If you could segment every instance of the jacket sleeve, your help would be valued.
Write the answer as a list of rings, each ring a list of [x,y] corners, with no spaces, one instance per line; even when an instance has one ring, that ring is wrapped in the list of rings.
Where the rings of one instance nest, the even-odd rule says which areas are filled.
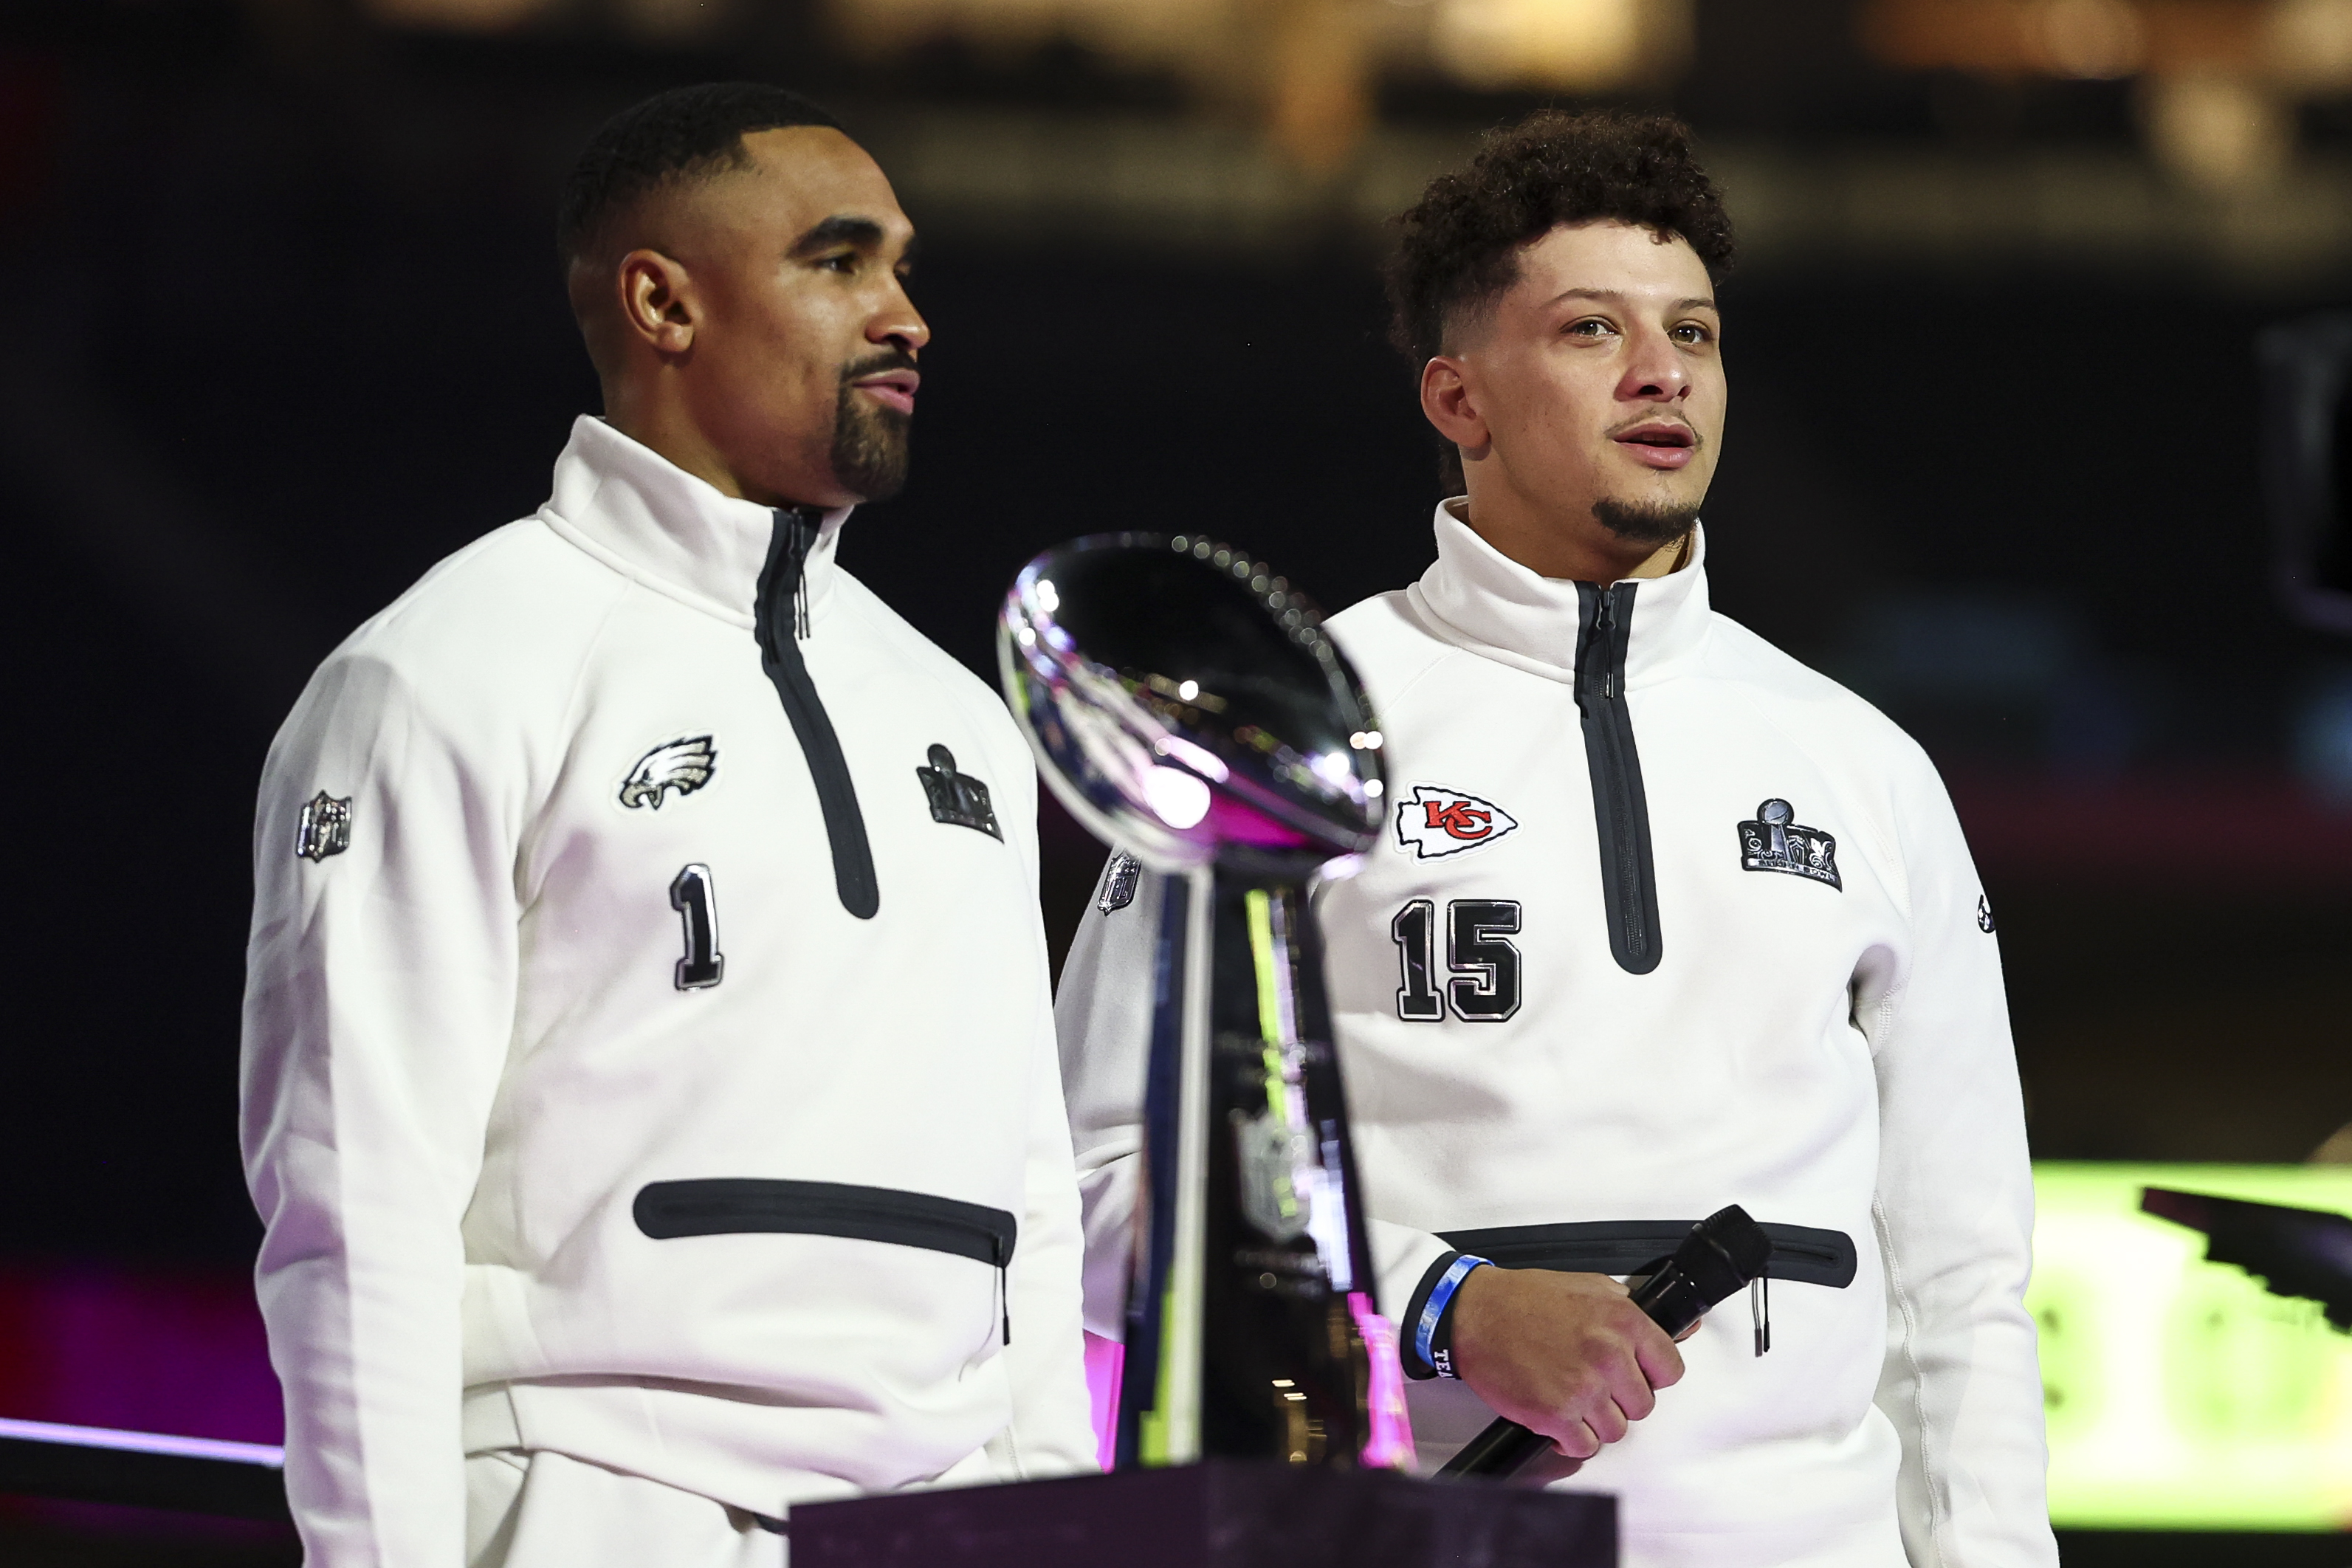
[[[320,669],[273,746],[264,775],[255,833],[256,905],[248,951],[241,1068],[241,1143],[249,1188],[266,1229],[257,1268],[257,1292],[286,1404],[288,1494],[311,1568],[439,1568],[463,1561],[465,1510],[460,1429],[462,1217],[478,1180],[487,1121],[513,1026],[519,918],[514,873],[518,809],[480,784],[457,746],[382,662],[344,653]],[[295,854],[302,805],[320,795],[350,802],[348,848],[308,859]]]
[[[1102,884],[1086,908],[1062,972],[1054,1006],[1061,1069],[1083,1205],[1085,1328],[1104,1339],[1123,1341],[1126,1295],[1132,1264],[1132,1224],[1139,1182],[1144,1082],[1149,1050],[1159,921],[1165,885],[1161,877],[1145,870],[1136,879],[1131,903],[1107,911],[1100,907]]]
[[[1903,1439],[1898,1505],[1906,1553],[1916,1568],[2047,1568],[2058,1562],[2045,1503],[2046,1451],[2034,1327],[2021,1302],[2030,1270],[2033,1203],[2021,1102],[1997,944],[1976,872],[1948,797],[1923,755],[1918,755],[1894,804],[1897,846],[1907,886],[1910,949],[1866,970],[1855,995],[1855,1020],[1871,1042],[1880,1104],[1880,1154],[1874,1208],[1888,1299],[1888,1344],[1876,1401]]]
[[[1144,1095],[1164,879],[1150,870],[1138,873],[1130,903],[1105,911],[1098,898],[1110,875],[1108,864],[1095,900],[1087,905],[1064,968],[1055,1004],[1063,1076],[1084,1201],[1086,1237],[1086,1328],[1105,1339],[1123,1340],[1125,1301],[1132,1268],[1132,1224],[1139,1178]],[[1454,1253],[1440,1238],[1410,1227],[1368,1216],[1381,1308],[1399,1324],[1408,1373],[1433,1375],[1413,1354],[1407,1312]]]
[[[1004,1351],[1012,1394],[1013,1453],[1008,1479],[1034,1479],[1095,1471],[1097,1468],[1081,1326],[1080,1271],[1084,1250],[1078,1190],[1073,1175],[1072,1143],[1055,1049],[1042,922],[1038,931],[1030,1015],[1036,1020],[1024,1214],[1010,1278],[1010,1341]],[[1026,830],[1020,846],[1035,883],[1034,795],[1018,806],[1016,819]],[[1019,770],[1005,776],[1034,780],[1024,746],[1018,753]]]

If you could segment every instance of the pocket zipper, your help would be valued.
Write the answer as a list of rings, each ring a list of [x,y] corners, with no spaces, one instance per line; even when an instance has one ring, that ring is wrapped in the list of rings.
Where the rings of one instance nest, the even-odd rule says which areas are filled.
[[[760,1234],[818,1235],[911,1247],[971,1258],[994,1268],[1003,1343],[1009,1346],[1009,1266],[1017,1245],[1018,1219],[1007,1211],[927,1194],[832,1183],[751,1178],[719,1178],[651,1183],[638,1192],[631,1209],[640,1232],[657,1240],[720,1235]]]

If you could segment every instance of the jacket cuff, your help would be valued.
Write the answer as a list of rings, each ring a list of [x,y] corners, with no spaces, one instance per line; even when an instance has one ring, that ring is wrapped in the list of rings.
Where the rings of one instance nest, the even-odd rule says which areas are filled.
[[[1415,1330],[1433,1290],[1462,1253],[1449,1248],[1433,1259],[1421,1277],[1397,1325],[1401,1364],[1407,1378],[1421,1381],[1435,1379],[1440,1373],[1419,1353],[1416,1345],[1419,1337]],[[1454,1303],[1448,1301],[1444,1310],[1449,1316]]]

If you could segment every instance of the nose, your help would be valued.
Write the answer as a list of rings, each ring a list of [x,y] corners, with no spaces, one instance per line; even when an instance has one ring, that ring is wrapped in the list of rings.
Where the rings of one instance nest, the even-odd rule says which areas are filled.
[[[894,280],[888,298],[867,321],[866,335],[870,343],[897,349],[911,357],[918,354],[929,340],[930,332],[926,321],[906,293],[903,285]]]
[[[1662,331],[1653,328],[1638,331],[1632,340],[1630,354],[1617,391],[1620,400],[1673,403],[1688,395],[1692,384],[1688,367],[1676,344]]]

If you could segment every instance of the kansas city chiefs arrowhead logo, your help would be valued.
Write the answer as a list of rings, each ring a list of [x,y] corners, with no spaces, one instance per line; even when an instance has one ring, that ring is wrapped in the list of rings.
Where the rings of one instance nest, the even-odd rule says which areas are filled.
[[[1418,860],[1463,853],[1503,837],[1518,826],[1514,818],[1489,801],[1454,790],[1416,784],[1396,807],[1395,826],[1400,851],[1410,850]]]

